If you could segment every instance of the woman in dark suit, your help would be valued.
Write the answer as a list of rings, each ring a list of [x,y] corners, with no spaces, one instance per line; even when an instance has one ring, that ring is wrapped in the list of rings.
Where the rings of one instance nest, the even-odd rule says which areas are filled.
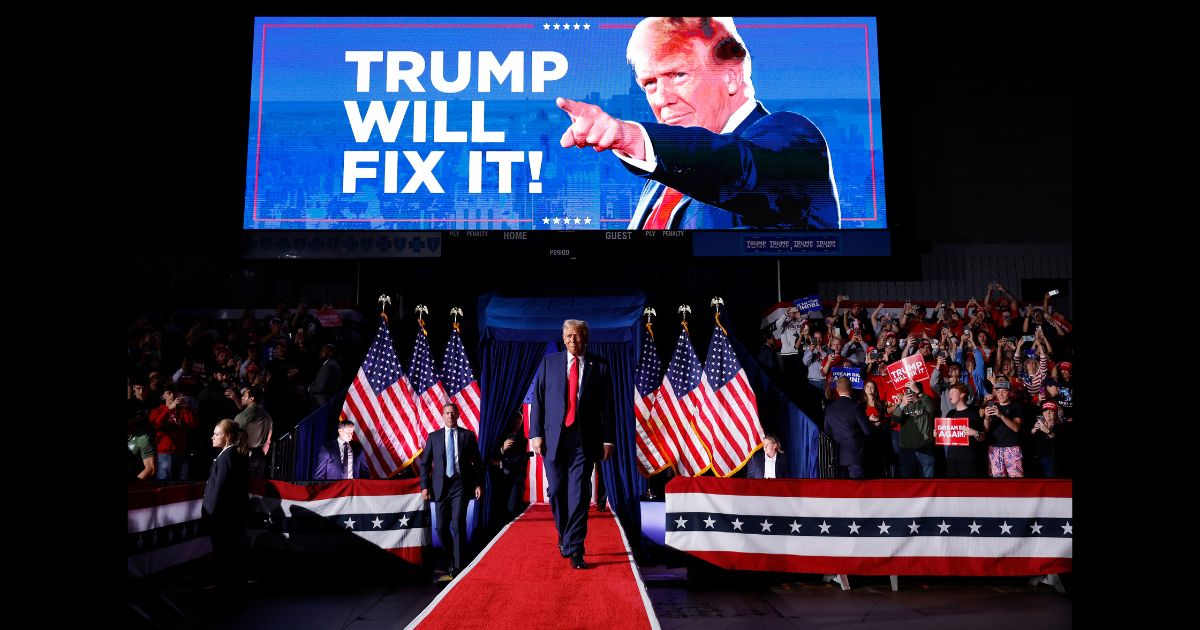
[[[212,446],[221,450],[211,467],[204,495],[202,516],[207,523],[216,565],[218,585],[223,589],[230,589],[237,586],[240,579],[240,542],[249,505],[248,489],[249,473],[248,450],[245,433],[232,420],[226,419],[217,423],[212,436]]]

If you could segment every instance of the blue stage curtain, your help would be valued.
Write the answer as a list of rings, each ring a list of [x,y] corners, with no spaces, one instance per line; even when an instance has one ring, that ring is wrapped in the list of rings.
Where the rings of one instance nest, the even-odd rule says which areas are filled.
[[[547,341],[503,341],[493,337],[484,340],[480,346],[478,355],[481,367],[479,382],[483,407],[481,411],[479,443],[484,462],[488,460],[493,449],[499,445],[508,429],[519,416],[522,401],[536,372],[541,359],[547,352]],[[486,475],[483,493],[480,503],[480,517],[476,522],[490,527],[494,525],[491,521],[492,492],[491,475]]]
[[[818,478],[818,438],[820,431],[816,424],[778,388],[771,382],[770,375],[763,370],[749,350],[739,341],[731,336],[731,344],[756,394],[759,418],[765,432],[778,434],[782,448],[787,453],[791,476],[795,478]]]
[[[314,411],[298,423],[295,432],[293,475],[292,480],[311,480],[315,470],[317,454],[323,444],[335,438],[337,425],[347,390],[343,390],[330,398],[328,402]]]
[[[483,403],[480,431],[480,445],[485,457],[514,418],[535,374],[539,359],[548,351],[546,343],[554,343],[557,350],[561,350],[562,321],[569,318],[587,320],[589,325],[589,351],[607,360],[612,371],[617,441],[614,458],[602,464],[601,472],[610,502],[627,532],[640,532],[639,496],[645,491],[645,480],[637,473],[632,408],[637,335],[645,300],[644,294],[582,297],[500,297],[493,293],[479,298],[480,357],[481,369],[480,385]],[[489,523],[490,483],[485,488],[481,523]],[[631,536],[633,545],[641,537]]]
[[[601,463],[601,474],[609,501],[626,531],[632,533],[641,532],[641,514],[638,501],[647,489],[646,480],[638,472],[638,464],[636,458],[636,435],[633,408],[637,347],[634,341],[622,342],[589,342],[587,351],[605,359],[610,367],[614,399],[614,412],[616,424],[616,447],[614,455],[607,461]],[[641,537],[629,534],[631,544],[636,544]]]

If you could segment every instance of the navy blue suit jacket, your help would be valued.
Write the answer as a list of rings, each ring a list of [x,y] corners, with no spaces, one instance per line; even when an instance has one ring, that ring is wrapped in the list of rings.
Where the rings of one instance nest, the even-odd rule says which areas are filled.
[[[824,429],[836,443],[838,452],[838,465],[844,466],[855,465],[862,465],[866,440],[871,431],[871,427],[865,413],[864,407],[848,397],[840,396],[826,407]]]
[[[631,172],[648,180],[628,229],[641,229],[651,208],[662,194],[665,185],[684,193],[670,221],[669,229],[729,229],[734,228],[835,229],[840,227],[838,197],[830,165],[828,145],[819,129],[804,116],[791,112],[769,113],[760,101],[750,115],[730,134],[716,134],[701,127],[683,127],[643,122],[657,158],[657,169],[650,174],[623,162]]]
[[[203,513],[214,521],[214,527],[236,528],[243,526],[249,507],[249,461],[247,456],[238,453],[235,446],[222,450],[213,462],[205,488],[202,506]]]
[[[336,439],[325,444],[319,449],[317,465],[313,476],[313,480],[335,480],[344,479],[340,448]],[[370,479],[369,467],[366,459],[363,455],[363,446],[357,441],[351,441],[350,445],[354,460],[353,479]]]
[[[442,428],[430,433],[421,456],[421,488],[431,490],[433,501],[441,501],[445,496],[444,491],[447,487],[445,481],[446,428]],[[474,488],[482,485],[482,460],[475,435],[460,424],[456,430],[456,439],[458,443],[458,466],[465,491],[464,495],[468,500],[474,497]]]
[[[584,371],[580,385],[580,398],[576,411],[576,422],[579,426],[584,456],[590,461],[599,461],[603,454],[603,443],[615,443],[615,428],[610,374],[607,362],[593,353],[584,352]],[[547,458],[552,461],[555,457],[567,407],[567,351],[545,355],[535,380],[534,395],[530,412],[529,438],[544,437]]]
[[[765,452],[760,448],[751,458],[747,464],[747,478],[758,479],[763,479],[765,474]],[[787,457],[785,453],[781,451],[777,451],[775,477],[780,479],[787,478],[791,478]]]

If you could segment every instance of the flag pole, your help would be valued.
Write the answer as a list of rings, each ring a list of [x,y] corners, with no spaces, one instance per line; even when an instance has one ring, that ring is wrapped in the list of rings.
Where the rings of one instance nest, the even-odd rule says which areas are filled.
[[[386,313],[386,309],[391,303],[391,298],[386,294],[381,294],[377,301],[381,303],[381,316],[384,321],[387,322],[389,321]]]
[[[729,335],[726,330],[720,322],[720,306],[724,304],[723,300],[720,296],[712,298],[710,305],[715,308],[715,322],[717,327],[727,336]]]

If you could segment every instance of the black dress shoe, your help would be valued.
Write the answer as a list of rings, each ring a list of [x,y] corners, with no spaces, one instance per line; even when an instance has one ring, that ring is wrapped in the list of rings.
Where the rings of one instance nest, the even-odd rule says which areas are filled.
[[[582,551],[575,553],[571,555],[571,564],[574,569],[588,569],[588,564],[584,560],[584,556]]]
[[[606,512],[608,511],[607,506],[606,504],[600,504],[602,505],[598,505],[597,510],[600,512]]]

